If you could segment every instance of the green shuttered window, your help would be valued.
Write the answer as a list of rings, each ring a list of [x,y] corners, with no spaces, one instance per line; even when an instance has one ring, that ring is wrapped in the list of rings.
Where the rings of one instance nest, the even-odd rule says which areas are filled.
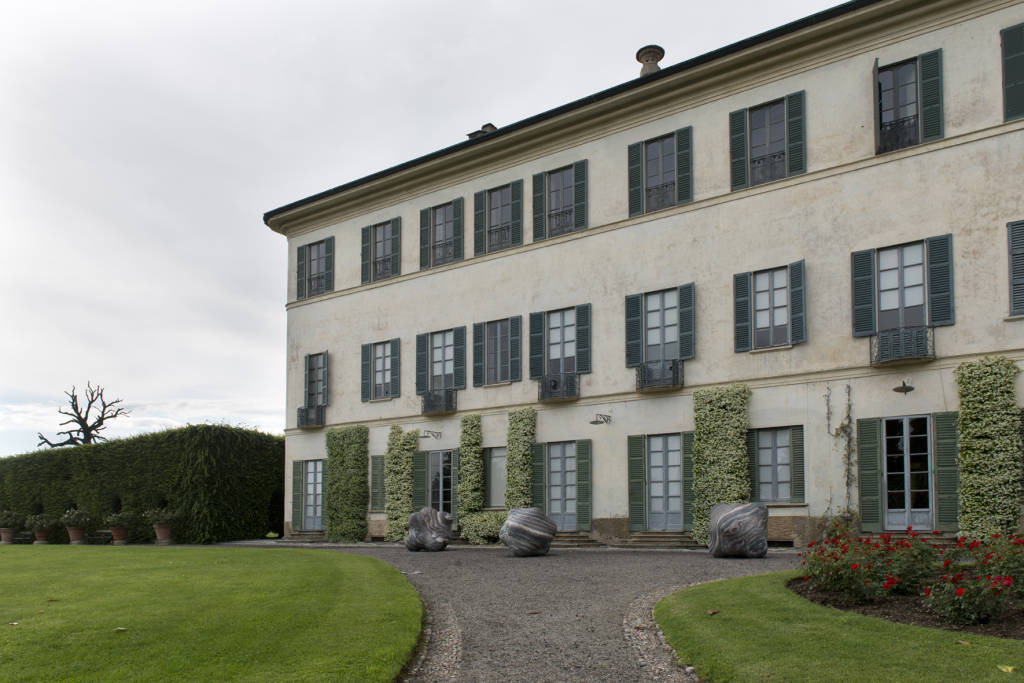
[[[292,531],[299,531],[303,530],[302,518],[303,512],[303,461],[293,461],[293,468],[292,497],[291,520],[291,527]]]
[[[576,509],[577,521],[577,531],[590,531],[592,524],[592,445],[590,440],[576,440],[577,493]]]
[[[804,173],[807,169],[806,152],[806,137],[805,92],[801,91],[788,95],[782,99],[752,108],[733,111],[729,115],[730,165],[731,189],[735,191],[754,185]]]
[[[940,531],[953,532],[958,531],[958,443],[957,412],[933,413],[935,490],[935,528]]]
[[[427,486],[428,452],[420,451],[413,454],[413,483],[412,500],[413,512],[418,511],[427,506]]]
[[[1004,119],[1008,121],[1024,117],[1024,23],[1001,30],[1004,109]]]
[[[464,211],[463,198],[459,197],[451,202],[420,211],[420,270],[463,259],[463,215]]]
[[[693,501],[694,497],[693,476],[693,446],[694,436],[693,432],[684,432],[682,436],[682,492],[683,502],[682,506],[683,520],[683,530],[688,531],[693,529]]]
[[[692,127],[686,126],[666,136],[629,145],[627,151],[628,183],[628,209],[630,217],[693,201]]]
[[[533,241],[539,241],[551,237],[587,228],[587,160],[582,160],[564,168],[532,175],[533,220],[532,224]]]
[[[542,511],[546,511],[546,479],[545,475],[546,469],[546,451],[545,444],[541,443],[533,443],[531,450],[531,506],[538,508]]]
[[[645,297],[655,296],[663,292],[672,295],[672,290],[661,290],[661,292],[650,292],[646,294],[626,295],[625,300],[625,359],[626,367],[637,367],[650,358],[646,358],[644,339],[649,327],[645,323]],[[695,357],[695,303],[694,282],[678,286],[675,293],[678,327],[678,346],[672,359],[663,355],[656,360],[689,360]]]
[[[299,300],[329,292],[334,291],[334,237],[332,236],[320,241],[299,246],[297,250],[296,291],[296,299]]]
[[[396,338],[388,341],[361,345],[361,401],[366,402],[372,400],[396,398],[400,396],[400,378],[401,374],[400,351],[400,339]]]
[[[575,373],[580,374],[590,373],[592,369],[591,348],[591,304],[582,304],[575,307]],[[547,337],[547,314],[543,312],[532,312],[529,317],[529,378],[538,379],[545,375],[545,341]]]
[[[747,434],[747,450],[751,488],[750,500],[756,502],[803,503],[805,494],[804,429],[802,425],[783,428],[749,430]]]
[[[781,267],[763,271],[734,274],[733,283],[734,297],[734,351],[738,354],[752,349],[803,343],[807,341],[805,315],[806,307],[805,262],[803,260]],[[779,302],[780,294],[785,303]]]
[[[514,317],[482,323],[475,323],[472,328],[472,339],[473,355],[472,378],[474,387],[521,381],[521,316]]]
[[[416,366],[415,371],[417,395],[425,395],[429,390],[452,389],[466,389],[466,329],[464,325],[453,329],[424,334],[416,334]],[[431,350],[431,339],[433,335],[444,335],[451,332],[452,368],[450,375],[446,370],[444,374],[448,383],[445,387],[431,386],[430,368],[431,364],[430,352],[443,353],[443,348],[439,350]]]
[[[474,255],[478,256],[508,248],[522,245],[522,206],[523,180],[516,180],[509,184],[474,194]]]
[[[881,420],[877,418],[857,419],[857,449],[859,504],[862,531],[879,533],[882,529],[882,493],[881,440]]]
[[[401,253],[401,217],[396,217],[388,221],[361,228],[361,283],[365,284],[393,277],[400,275]]]

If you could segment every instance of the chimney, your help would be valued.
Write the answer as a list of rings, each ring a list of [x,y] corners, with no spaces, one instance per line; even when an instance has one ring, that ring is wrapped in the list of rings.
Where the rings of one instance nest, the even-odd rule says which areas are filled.
[[[636,60],[642,64],[640,75],[642,77],[660,70],[658,63],[664,56],[665,53],[663,48],[657,45],[648,45],[639,49],[636,54]]]
[[[490,123],[484,123],[479,130],[473,131],[467,134],[468,139],[474,139],[497,130],[497,127]]]

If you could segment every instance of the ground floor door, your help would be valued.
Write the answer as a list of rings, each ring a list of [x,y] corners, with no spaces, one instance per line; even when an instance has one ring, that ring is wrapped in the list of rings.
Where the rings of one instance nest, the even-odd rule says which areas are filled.
[[[651,531],[678,531],[682,529],[682,497],[681,438],[679,434],[648,436],[648,495],[647,528]]]
[[[565,531],[577,530],[577,479],[576,442],[548,443],[548,516],[556,523],[558,530]]]
[[[891,530],[903,530],[910,526],[917,530],[931,530],[933,523],[933,499],[931,481],[931,463],[929,421],[928,416],[913,416],[909,417],[887,418],[882,421],[884,474],[885,528]]]
[[[453,453],[449,450],[444,451],[433,451],[429,453],[428,472],[428,506],[440,511],[454,514],[453,503]]]
[[[319,530],[323,528],[322,517],[323,495],[323,460],[310,460],[305,462],[303,476],[303,496],[302,507],[303,513],[302,530]]]

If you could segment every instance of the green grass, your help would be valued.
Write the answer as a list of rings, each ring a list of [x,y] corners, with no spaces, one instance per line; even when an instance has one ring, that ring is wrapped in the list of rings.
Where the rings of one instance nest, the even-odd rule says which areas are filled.
[[[420,632],[422,609],[417,593],[396,570],[373,558],[321,551],[288,549],[28,546],[0,546],[0,679],[5,681],[218,680],[393,680],[413,651]]]
[[[787,572],[714,582],[691,587],[664,598],[655,607],[655,618],[682,664],[693,665],[701,678],[719,683],[735,681],[1010,681],[1024,678],[1024,641],[979,636],[974,634],[903,625],[816,605],[790,592],[784,584],[795,573]],[[1003,673],[998,665],[1014,666],[1014,673]],[[719,610],[709,617],[708,610]]]

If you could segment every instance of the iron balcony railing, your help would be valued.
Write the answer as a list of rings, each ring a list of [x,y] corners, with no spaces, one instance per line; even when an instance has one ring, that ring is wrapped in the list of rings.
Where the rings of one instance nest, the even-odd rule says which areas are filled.
[[[872,365],[879,365],[897,361],[914,360],[929,360],[935,358],[934,337],[934,328],[922,327],[906,327],[883,331],[870,338],[870,360]]]
[[[682,387],[683,382],[683,362],[678,360],[657,360],[644,362],[636,368],[636,386],[638,391],[657,389],[666,389]]]
[[[675,199],[676,185],[674,181],[670,181],[659,185],[647,187],[645,192],[646,210],[651,211],[671,206],[675,204]]]
[[[449,389],[429,390],[422,396],[422,414],[426,415],[435,414],[450,413],[456,411],[456,389],[447,388]]]
[[[551,236],[558,235],[572,231],[574,224],[574,206],[556,211],[552,211],[548,213],[548,231]]]
[[[507,224],[488,228],[488,251],[493,251],[509,247],[511,242],[511,226]]]
[[[781,179],[786,177],[785,161],[785,152],[781,151],[750,159],[750,184],[754,185],[775,180]]]
[[[326,278],[325,274],[317,274],[315,275],[310,275],[307,280],[307,296],[312,296],[321,294],[326,291]]]
[[[439,265],[451,261],[454,257],[454,243],[451,241],[447,241],[433,246],[433,265]]]
[[[297,412],[297,427],[317,427],[325,425],[325,406],[320,406],[302,407],[298,407]]]
[[[538,391],[538,397],[539,401],[552,400],[569,400],[579,398],[578,377],[576,373],[552,373],[541,376]]]
[[[374,264],[374,268],[375,272],[374,279],[383,279],[391,276],[392,272],[391,263],[391,256],[386,256],[375,259]]]
[[[918,144],[919,140],[918,118],[917,114],[883,123],[879,132],[879,154],[900,149]]]

